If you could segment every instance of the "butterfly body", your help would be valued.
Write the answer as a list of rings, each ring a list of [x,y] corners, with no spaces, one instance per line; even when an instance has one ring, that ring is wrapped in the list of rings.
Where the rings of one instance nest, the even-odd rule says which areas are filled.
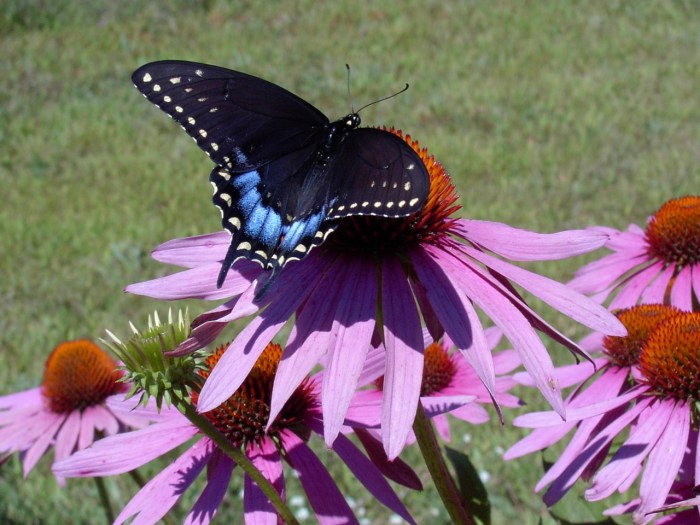
[[[428,174],[418,155],[401,139],[386,130],[360,127],[361,117],[354,112],[332,122],[316,108],[285,89],[257,77],[215,66],[181,61],[165,61],[146,64],[134,72],[132,80],[145,97],[177,121],[216,165],[209,178],[215,189],[213,201],[222,211],[222,224],[232,235],[231,245],[222,266],[218,281],[220,287],[229,268],[238,258],[248,258],[273,271],[269,283],[287,261],[302,258],[335,228],[339,218],[355,215],[376,215],[388,217],[404,217],[419,210],[428,193]]]

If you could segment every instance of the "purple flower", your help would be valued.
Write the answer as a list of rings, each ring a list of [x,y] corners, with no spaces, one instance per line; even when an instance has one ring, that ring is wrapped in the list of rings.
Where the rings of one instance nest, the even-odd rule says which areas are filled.
[[[609,338],[604,345],[609,362],[586,388],[578,387],[567,401],[567,421],[563,424],[559,415],[552,412],[526,414],[515,419],[514,425],[537,429],[506,452],[505,458],[510,459],[532,451],[544,449],[562,438],[572,429],[576,429],[565,450],[536,486],[536,491],[551,483],[544,497],[545,503],[552,505],[580,478],[592,480],[585,494],[586,500],[593,501],[604,499],[616,491],[625,492],[639,478],[639,497],[624,505],[609,509],[606,514],[632,513],[635,524],[647,523],[654,517],[648,514],[664,505],[672,493],[674,481],[681,471],[687,448],[697,457],[697,433],[691,432],[691,412],[700,395],[698,372],[700,368],[700,313],[688,313],[660,305],[644,305],[629,309],[619,316],[630,332],[629,340]],[[569,367],[562,370],[559,376],[565,384],[579,384],[587,379],[584,374],[574,378]],[[608,453],[614,439],[626,431],[628,435],[610,459]],[[625,363],[625,348],[635,356]],[[694,485],[700,481],[694,475]]]
[[[277,344],[269,344],[261,354],[246,380],[224,404],[202,414],[235,446],[244,448],[246,455],[283,497],[285,492],[282,459],[294,469],[320,523],[357,523],[349,505],[323,465],[306,443],[312,433],[322,434],[323,422],[318,401],[320,384],[316,378],[304,378],[292,394],[283,408],[266,427],[273,381],[283,352]],[[161,421],[146,428],[99,441],[93,446],[54,465],[54,473],[65,477],[114,475],[134,469],[170,451],[195,437],[196,441],[181,455],[145,485],[131,500],[116,519],[117,525],[136,515],[134,523],[154,524],[169,511],[181,495],[206,467],[207,483],[187,516],[186,522],[204,525],[211,520],[224,497],[235,465],[209,438],[201,435],[196,427],[176,410],[163,411]],[[341,433],[331,448],[375,498],[409,522],[415,523],[383,475],[413,488],[420,488],[420,483],[409,467],[399,460],[390,463],[365,434],[362,441],[369,443],[372,460],[359,451],[350,439]],[[278,518],[272,506],[257,485],[246,475],[243,482],[245,523],[277,523]],[[206,378],[223,353],[225,345],[207,358],[199,376]],[[194,406],[198,401],[198,395],[194,390],[191,397]]]
[[[692,310],[693,297],[700,302],[700,196],[686,196],[668,201],[650,217],[644,230],[632,223],[624,232],[608,228],[599,228],[598,231],[607,232],[611,239],[605,244],[613,253],[582,267],[570,283],[573,288],[586,294],[593,294],[601,303],[614,294],[610,304],[611,309],[630,307],[638,303],[668,303],[687,311]]]
[[[503,331],[548,402],[562,415],[563,407],[551,360],[535,329],[576,351],[581,351],[528,306],[511,283],[519,286],[566,315],[595,330],[613,334],[624,334],[622,326],[601,306],[557,282],[512,265],[500,257],[521,261],[558,259],[584,253],[604,245],[609,235],[599,231],[569,231],[546,235],[520,230],[498,223],[451,218],[457,197],[452,184],[440,165],[406,135],[405,140],[418,152],[430,175],[430,192],[422,210],[402,220],[368,216],[342,219],[327,241],[301,261],[289,263],[267,292],[264,304],[254,303],[255,291],[265,279],[257,264],[241,260],[233,266],[221,288],[216,288],[217,276],[230,240],[225,233],[178,239],[159,246],[153,254],[155,259],[187,268],[184,272],[126,287],[129,292],[167,300],[189,298],[229,300],[194,320],[191,337],[176,350],[185,354],[212,342],[229,322],[261,311],[237,336],[201,391],[200,410],[209,410],[219,405],[239,386],[270,339],[289,321],[291,328],[273,390],[271,417],[275,417],[303,377],[323,358],[326,364],[322,394],[326,444],[332,444],[339,432],[372,341],[383,341],[386,350],[382,422],[384,445],[390,459],[398,456],[409,434],[419,400],[423,365],[422,319],[436,341],[446,332],[491,394],[496,390],[494,366],[475,304]]]
[[[102,350],[88,339],[60,343],[47,358],[42,386],[0,397],[0,454],[5,455],[20,452],[25,478],[45,452],[53,445],[54,449],[54,461],[58,461],[75,451],[83,449],[93,443],[97,431],[111,436],[127,427],[140,427],[153,419],[147,411],[133,410],[134,402],[125,401],[126,384],[118,382],[122,373],[116,370],[117,364]],[[62,478],[57,476],[59,483],[63,483]]]
[[[473,369],[459,353],[449,351],[454,347],[447,335],[439,342],[433,342],[426,330],[424,334],[424,365],[422,378],[420,402],[427,416],[432,418],[436,428],[445,441],[451,441],[447,414],[472,424],[483,424],[489,420],[489,415],[483,404],[494,404],[498,407],[515,407],[520,405],[520,400],[508,392],[516,383],[511,376],[506,375],[520,365],[517,354],[511,350],[493,352],[493,348],[498,344],[502,334],[497,328],[493,327],[485,330],[486,345],[493,356],[494,370],[496,377],[494,393],[488,391]],[[369,389],[359,391],[354,397],[352,406],[368,406],[372,404],[380,404],[383,396],[383,376],[380,376]],[[348,411],[348,417],[352,418],[352,411]]]

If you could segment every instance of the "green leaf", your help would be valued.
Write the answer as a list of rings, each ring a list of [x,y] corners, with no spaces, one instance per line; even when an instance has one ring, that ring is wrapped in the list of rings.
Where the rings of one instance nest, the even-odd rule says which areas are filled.
[[[488,493],[471,461],[467,455],[449,447],[445,447],[447,459],[450,461],[456,474],[458,486],[462,499],[470,513],[483,525],[490,525],[491,511],[491,507],[488,498]]]

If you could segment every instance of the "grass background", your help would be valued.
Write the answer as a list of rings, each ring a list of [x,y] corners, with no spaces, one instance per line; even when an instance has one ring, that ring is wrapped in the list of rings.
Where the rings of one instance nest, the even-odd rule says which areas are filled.
[[[700,142],[700,8],[698,2],[587,2],[533,1],[353,2],[196,2],[96,1],[2,0],[0,16],[0,185],[3,195],[0,219],[0,395],[37,385],[47,353],[62,339],[102,336],[106,327],[123,334],[129,319],[142,323],[147,313],[164,305],[122,293],[125,284],[169,273],[149,258],[150,248],[169,238],[219,230],[219,215],[210,202],[209,161],[174,124],[138,94],[129,81],[132,70],[150,60],[177,58],[218,64],[267,78],[297,93],[334,118],[348,113],[344,63],[353,66],[351,85],[356,106],[392,93],[409,81],[409,92],[363,111],[364,123],[394,125],[414,135],[448,168],[461,195],[464,216],[504,222],[519,227],[547,232],[602,224],[621,228],[631,222],[641,223],[666,199],[699,191]],[[543,471],[539,456],[503,463],[498,455],[523,433],[494,423],[480,428],[456,426],[452,445],[469,454],[480,470],[490,492],[494,523],[553,523],[532,487]],[[49,475],[45,459],[24,483],[15,457],[0,468],[0,520],[4,523],[94,523],[101,519],[94,487],[86,480],[74,480],[62,491]],[[347,472],[333,471],[368,522],[383,523],[388,516],[353,485]],[[419,523],[447,521],[432,505],[436,497],[428,487],[427,494],[405,496]],[[235,481],[217,522],[238,522],[240,514],[239,483]],[[587,258],[533,266],[536,270],[563,280]],[[600,517],[600,506],[581,505],[573,496],[559,510],[589,520]],[[135,490],[128,480],[109,484],[114,499],[122,505]],[[194,314],[212,305],[188,303]],[[552,349],[562,363],[571,359],[560,350]]]

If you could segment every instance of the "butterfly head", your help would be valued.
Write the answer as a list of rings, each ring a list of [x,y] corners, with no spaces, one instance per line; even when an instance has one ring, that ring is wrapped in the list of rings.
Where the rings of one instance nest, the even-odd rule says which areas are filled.
[[[353,112],[344,117],[341,121],[347,128],[352,129],[359,127],[361,123],[361,118],[357,112]]]

